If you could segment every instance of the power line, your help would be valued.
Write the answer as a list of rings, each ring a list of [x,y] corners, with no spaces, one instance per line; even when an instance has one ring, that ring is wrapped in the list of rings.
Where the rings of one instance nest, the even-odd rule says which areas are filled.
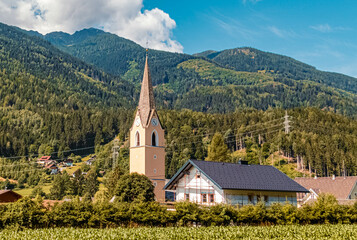
[[[177,138],[174,140],[183,140],[198,137],[203,137],[213,135],[218,132],[218,133],[222,133],[227,131],[228,130],[224,130],[220,131],[217,131],[213,133],[209,133],[192,136],[188,137],[183,137]],[[255,126],[260,125],[264,125],[272,122],[279,121],[285,117],[281,117],[281,118],[276,119],[261,123],[258,123],[251,125],[244,126],[244,130],[246,130]],[[210,130],[212,129],[207,128],[203,128],[203,130]],[[236,130],[240,131],[240,128],[235,128],[237,129],[233,129],[233,131]],[[200,130],[202,130],[201,128]]]
[[[55,153],[60,153],[73,152],[83,150],[92,149],[96,147],[97,146],[89,146],[91,147],[87,147],[74,149],[63,151],[52,152],[49,154],[47,155],[57,154]],[[11,159],[22,158],[33,157],[37,157],[43,154],[34,154],[32,155],[17,156],[7,157],[0,157],[0,159]]]
[[[283,125],[282,124],[278,124],[273,126],[268,127],[255,130],[254,131],[246,132],[239,136],[241,136],[248,135],[253,133],[256,132],[262,131],[276,127],[283,127]],[[190,141],[192,142],[187,142],[178,144],[174,142],[175,147],[176,146],[180,146],[188,144],[200,143],[203,141],[201,140],[194,142]],[[232,137],[230,136],[226,136],[228,137],[223,137],[224,139]],[[265,132],[264,134],[266,134]]]

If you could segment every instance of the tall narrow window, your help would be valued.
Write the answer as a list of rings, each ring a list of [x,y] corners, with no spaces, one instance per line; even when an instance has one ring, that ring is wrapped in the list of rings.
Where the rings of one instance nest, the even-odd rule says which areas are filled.
[[[135,138],[136,144],[136,146],[140,146],[140,136],[139,132],[136,132]]]
[[[154,131],[152,134],[152,146],[157,146],[157,143],[156,134]]]
[[[202,198],[202,202],[205,203],[207,202],[207,194],[201,194]]]
[[[190,198],[188,193],[185,193],[185,200],[188,201],[190,200]]]

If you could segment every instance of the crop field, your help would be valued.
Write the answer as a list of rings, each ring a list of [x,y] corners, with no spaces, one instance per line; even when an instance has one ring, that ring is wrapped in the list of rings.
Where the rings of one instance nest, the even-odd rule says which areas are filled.
[[[127,228],[99,229],[92,228],[88,229],[60,228],[49,229],[21,230],[8,229],[0,232],[0,239],[161,239],[235,239],[299,239],[303,240],[308,239],[357,239],[357,225],[309,225],[301,226],[297,225],[289,226],[283,226],[265,226],[255,227],[251,226],[235,227],[180,227],[182,228],[170,227],[162,228],[158,227],[148,228],[149,227]]]

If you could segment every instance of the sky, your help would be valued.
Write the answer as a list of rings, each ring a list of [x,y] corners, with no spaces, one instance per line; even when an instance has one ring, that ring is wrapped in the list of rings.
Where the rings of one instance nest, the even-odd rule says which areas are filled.
[[[314,66],[321,70],[338,72],[357,77],[357,1],[351,0],[189,0],[79,0],[0,0],[0,21],[26,29],[39,31],[43,34],[54,31],[62,31],[70,33],[89,27],[96,27],[132,40],[145,47],[175,52],[182,52],[190,54],[201,52],[207,50],[221,50],[246,46],[256,48],[261,50],[285,55]]]

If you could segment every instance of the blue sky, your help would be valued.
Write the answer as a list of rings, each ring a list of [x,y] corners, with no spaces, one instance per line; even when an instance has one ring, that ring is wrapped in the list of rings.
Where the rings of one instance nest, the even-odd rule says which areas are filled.
[[[183,52],[190,54],[207,50],[220,50],[245,46],[253,47],[262,50],[289,56],[323,70],[339,72],[357,77],[357,1],[347,0],[334,1],[328,0],[233,0],[181,0],[177,1],[169,0],[144,0],[144,9],[158,8],[167,13],[176,23],[176,27],[172,31],[172,38],[178,41],[183,47]]]

